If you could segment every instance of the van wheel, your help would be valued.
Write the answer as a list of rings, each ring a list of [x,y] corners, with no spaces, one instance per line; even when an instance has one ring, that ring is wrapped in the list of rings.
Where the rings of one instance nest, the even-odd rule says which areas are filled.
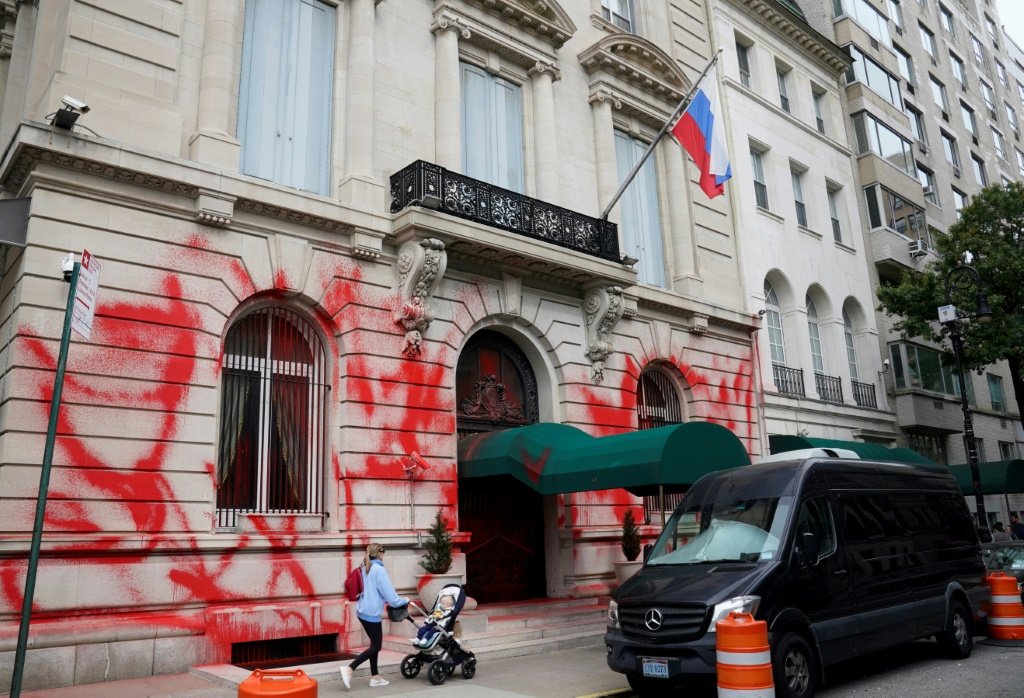
[[[968,610],[961,601],[953,601],[950,605],[944,631],[938,635],[937,639],[945,654],[953,659],[965,659],[971,655],[973,647],[973,630],[971,618]]]
[[[775,646],[772,663],[776,695],[780,698],[812,698],[815,694],[817,679],[817,668],[814,654],[805,639],[797,633],[785,633]]]

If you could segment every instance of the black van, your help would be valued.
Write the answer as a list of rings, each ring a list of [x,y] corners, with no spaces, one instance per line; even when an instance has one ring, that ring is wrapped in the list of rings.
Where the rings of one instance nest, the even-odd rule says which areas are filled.
[[[823,668],[840,661],[933,635],[951,657],[966,658],[972,652],[974,620],[981,619],[989,595],[978,537],[959,487],[950,473],[914,465],[814,457],[751,465],[706,475],[692,486],[667,523],[640,571],[613,592],[605,641],[609,668],[627,675],[631,687],[643,694],[656,695],[672,684],[700,676],[713,677],[716,668],[715,623],[734,611],[745,611],[767,622],[777,697],[811,697],[824,678]]]

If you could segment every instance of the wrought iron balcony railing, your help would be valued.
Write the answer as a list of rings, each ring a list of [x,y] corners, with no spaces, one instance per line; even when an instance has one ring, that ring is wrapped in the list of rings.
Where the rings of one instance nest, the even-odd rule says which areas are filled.
[[[773,375],[776,386],[780,393],[789,395],[800,396],[805,396],[803,373],[802,369],[790,368],[781,364],[777,364],[773,363]]]
[[[450,171],[419,159],[390,177],[392,199],[391,212],[396,213],[411,205],[418,205],[437,209],[450,215],[491,226],[526,237],[547,242],[613,262],[621,262],[616,224],[569,210]]]
[[[844,403],[841,379],[838,377],[830,376],[816,372],[815,377],[816,390],[820,399],[828,402],[839,403]]]
[[[857,405],[862,407],[877,408],[876,392],[875,385],[852,380],[852,391],[854,399]]]

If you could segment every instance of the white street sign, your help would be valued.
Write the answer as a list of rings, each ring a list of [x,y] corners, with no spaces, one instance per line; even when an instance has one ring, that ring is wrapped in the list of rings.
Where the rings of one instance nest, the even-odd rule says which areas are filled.
[[[90,339],[95,310],[101,265],[97,259],[91,256],[88,250],[84,250],[77,284],[77,288],[72,320],[72,329],[86,340]]]
[[[956,320],[956,309],[954,305],[950,304],[949,305],[945,305],[938,308],[939,321],[943,323],[950,322]]]

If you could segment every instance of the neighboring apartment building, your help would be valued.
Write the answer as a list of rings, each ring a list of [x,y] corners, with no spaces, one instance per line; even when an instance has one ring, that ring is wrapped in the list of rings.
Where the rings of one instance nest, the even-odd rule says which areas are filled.
[[[71,341],[50,489],[26,689],[187,669],[192,664],[228,661],[236,644],[300,636],[341,651],[361,641],[341,583],[370,540],[385,543],[392,577],[403,594],[415,590],[420,536],[440,509],[455,525],[456,569],[478,600],[597,596],[610,590],[621,514],[641,501],[622,489],[544,494],[513,477],[479,478],[456,456],[461,435],[553,421],[604,439],[642,427],[691,421],[716,421],[755,456],[768,448],[760,420],[754,336],[760,324],[741,275],[733,195],[708,200],[693,182],[697,173],[676,143],[664,140],[607,223],[596,218],[712,53],[701,2],[446,0],[428,3],[315,0],[152,0],[128,3],[46,0],[4,4],[0,57],[0,177],[5,197],[29,200],[22,242],[0,252],[0,637],[0,685],[8,679],[68,286],[59,275],[61,258],[87,249],[102,266],[92,335]],[[829,156],[792,155],[814,170],[814,242],[845,263],[863,254],[854,191],[841,190],[841,243],[830,227],[826,178],[842,176],[845,154],[840,143],[819,138]],[[856,298],[855,339],[864,343],[874,330],[859,271],[832,281],[829,271],[793,275],[793,294],[816,293],[831,340],[829,370],[846,377],[840,314]],[[805,75],[823,82],[843,61],[826,50]],[[65,94],[91,107],[61,111],[74,130],[51,125]],[[798,103],[811,132],[809,81]],[[872,379],[878,363],[865,355],[859,369]],[[494,565],[517,569],[514,589]]]
[[[810,26],[794,1],[731,0],[710,5],[717,42],[726,49],[723,62],[723,104],[729,120],[734,179],[731,190],[741,248],[741,267],[751,306],[764,317],[758,344],[764,386],[764,413],[768,435],[811,437],[895,446],[899,438],[886,403],[873,288],[867,271],[871,254],[859,205],[861,195],[845,125],[840,79],[855,62],[834,43]]]
[[[856,61],[847,78],[846,97],[848,120],[863,195],[858,202],[868,229],[870,268],[873,284],[895,282],[903,271],[921,268],[931,258],[935,236],[944,234],[971,196],[987,185],[1021,177],[1015,153],[1021,147],[1019,119],[1022,112],[1021,93],[1008,75],[1008,42],[1002,38],[994,3],[984,0],[834,0],[830,4],[801,0],[810,19],[830,34]],[[897,423],[911,448],[942,464],[964,463],[963,424],[952,352],[917,340],[901,340],[887,317],[879,315],[883,351],[891,362],[886,378]],[[1005,363],[966,376],[981,461],[1007,460],[1021,457],[1021,424]],[[1009,511],[1024,508],[1022,495],[987,496],[986,507],[991,519],[1006,521]]]

